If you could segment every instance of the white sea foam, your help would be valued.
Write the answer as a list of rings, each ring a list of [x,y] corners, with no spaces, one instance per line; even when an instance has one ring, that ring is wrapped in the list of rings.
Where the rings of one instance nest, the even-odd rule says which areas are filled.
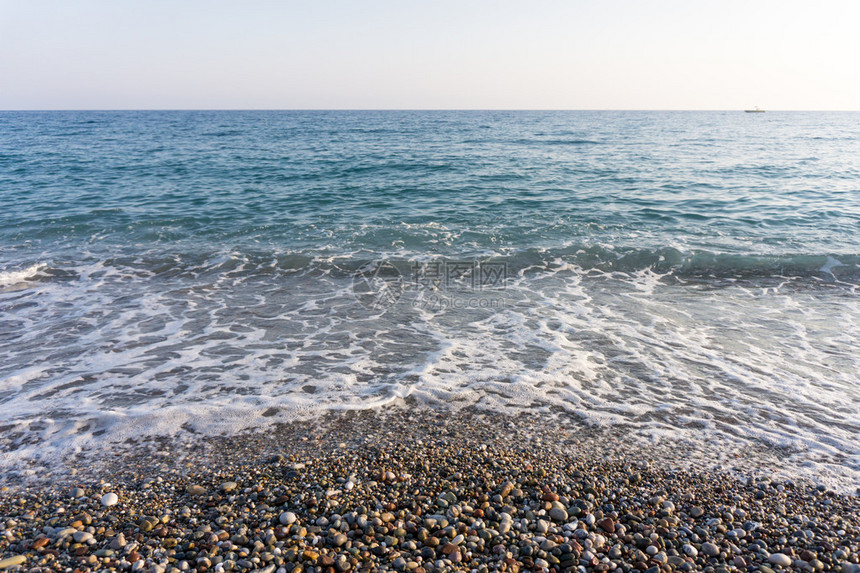
[[[7,360],[0,370],[0,425],[4,426],[2,462],[9,466],[145,436],[231,433],[336,409],[379,408],[407,397],[455,407],[476,406],[500,412],[530,412],[536,416],[569,415],[589,425],[625,429],[626,440],[682,444],[696,463],[730,462],[737,447],[771,448],[785,453],[773,472],[806,477],[849,491],[860,481],[860,392],[855,341],[860,339],[860,312],[850,291],[804,289],[789,282],[766,289],[729,284],[678,285],[647,269],[630,273],[585,270],[563,261],[517,270],[504,291],[407,291],[393,308],[366,309],[355,301],[350,278],[327,273],[249,272],[239,254],[216,262],[224,272],[157,274],[97,262],[74,269],[75,280],[38,282],[32,289],[7,293],[17,334],[2,346]],[[504,303],[496,307],[422,305],[437,294],[457,299],[483,297]]]
[[[45,269],[47,265],[43,263],[36,263],[24,269],[18,270],[10,270],[0,271],[0,287],[15,286],[33,279],[41,271]]]
[[[834,277],[833,270],[834,268],[842,266],[846,266],[838,260],[831,256],[828,256],[826,261],[824,265],[820,269],[821,272],[829,274]]]

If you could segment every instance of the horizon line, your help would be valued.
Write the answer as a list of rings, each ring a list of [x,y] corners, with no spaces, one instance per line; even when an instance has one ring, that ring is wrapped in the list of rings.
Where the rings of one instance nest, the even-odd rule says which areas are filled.
[[[718,108],[698,109],[659,108],[345,108],[313,108],[309,107],[283,108],[215,108],[202,107],[200,108],[6,108],[0,109],[0,113],[9,112],[135,112],[158,111],[177,111],[192,112],[197,111],[220,112],[366,112],[370,111],[381,112],[486,112],[490,111],[507,112],[744,112],[751,108]],[[767,112],[860,112],[860,109],[789,109],[771,108],[761,110]]]

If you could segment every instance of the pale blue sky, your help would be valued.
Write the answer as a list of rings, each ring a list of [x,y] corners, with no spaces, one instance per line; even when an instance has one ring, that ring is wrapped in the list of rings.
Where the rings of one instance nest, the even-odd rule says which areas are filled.
[[[704,0],[509,1],[309,0],[303,2],[251,0],[0,0],[0,109],[186,109],[190,108],[293,109],[301,108],[520,109],[739,109],[756,105],[770,109],[860,110],[860,1]]]

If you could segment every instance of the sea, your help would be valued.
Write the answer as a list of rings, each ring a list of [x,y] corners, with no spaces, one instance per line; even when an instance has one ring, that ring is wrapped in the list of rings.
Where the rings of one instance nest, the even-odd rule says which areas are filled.
[[[635,444],[678,444],[696,467],[740,457],[738,452],[771,452],[764,470],[853,493],[860,478],[860,113],[801,112],[489,111],[72,111],[0,113],[0,470],[22,476],[77,452],[114,448],[130,439],[230,434],[335,411],[434,406],[575,423]]]

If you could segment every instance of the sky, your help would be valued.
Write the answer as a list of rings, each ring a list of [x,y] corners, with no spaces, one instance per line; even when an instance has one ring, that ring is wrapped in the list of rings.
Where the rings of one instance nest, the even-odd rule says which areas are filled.
[[[603,0],[457,1],[369,0],[0,0],[0,109],[707,109],[860,110],[860,2],[831,0]]]

